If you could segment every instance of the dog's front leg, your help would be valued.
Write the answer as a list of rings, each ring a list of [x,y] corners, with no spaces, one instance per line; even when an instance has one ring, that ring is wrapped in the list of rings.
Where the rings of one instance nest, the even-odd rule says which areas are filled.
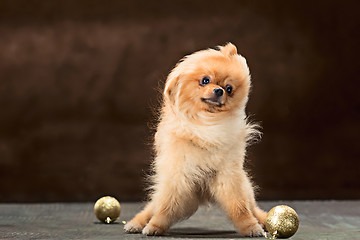
[[[152,202],[149,202],[144,209],[135,216],[132,220],[127,223],[124,227],[125,232],[130,233],[140,233],[149,221],[153,215],[154,207]]]
[[[199,202],[193,191],[183,175],[180,176],[181,179],[177,179],[175,175],[169,175],[169,177],[166,181],[162,180],[160,184],[155,187],[156,190],[152,196],[152,202],[154,205],[154,213],[151,219],[142,232],[145,235],[161,235],[169,229],[172,224],[184,218],[189,216],[195,212],[198,208]]]
[[[227,214],[239,232],[245,236],[255,237],[264,235],[264,230],[260,225],[257,219],[252,212],[253,205],[255,202],[253,190],[250,182],[245,172],[241,171],[232,171],[234,172],[219,173],[216,178],[214,188],[213,190],[216,200],[227,213]]]

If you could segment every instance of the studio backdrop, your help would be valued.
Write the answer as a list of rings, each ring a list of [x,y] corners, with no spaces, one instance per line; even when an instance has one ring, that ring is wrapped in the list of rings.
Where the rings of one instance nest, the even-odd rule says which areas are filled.
[[[112,195],[123,201],[143,200],[145,196],[146,178],[152,158],[152,140],[156,123],[156,112],[166,76],[180,58],[195,51],[231,42],[237,46],[238,52],[246,58],[251,71],[252,87],[247,112],[251,120],[262,125],[263,138],[248,149],[246,168],[250,170],[253,181],[260,188],[258,199],[351,199],[360,197],[359,162],[360,105],[359,98],[359,15],[355,13],[359,7],[356,1],[220,1],[105,1],[0,1],[0,202],[93,201],[104,195]]]

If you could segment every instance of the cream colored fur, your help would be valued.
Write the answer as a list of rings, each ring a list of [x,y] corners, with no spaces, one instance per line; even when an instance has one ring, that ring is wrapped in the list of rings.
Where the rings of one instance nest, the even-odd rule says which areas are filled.
[[[208,202],[216,202],[222,207],[232,221],[236,229],[245,236],[263,236],[266,213],[257,207],[254,196],[253,187],[243,167],[247,144],[253,135],[258,133],[253,126],[246,121],[245,107],[250,87],[250,80],[249,71],[244,58],[238,54],[235,46],[229,43],[218,50],[209,49],[197,52],[184,58],[169,75],[164,90],[164,101],[155,139],[155,147],[156,157],[153,164],[154,172],[152,182],[150,200],[146,207],[124,226],[125,231],[129,233],[141,232],[146,235],[161,235],[173,224],[192,215],[197,209],[199,205]],[[202,98],[213,97],[213,88],[220,88],[224,90],[224,95],[218,98],[217,102],[225,103],[220,107],[203,101]],[[209,76],[212,82],[204,86],[199,82],[204,75]],[[229,83],[234,89],[232,93],[226,95],[226,87]]]

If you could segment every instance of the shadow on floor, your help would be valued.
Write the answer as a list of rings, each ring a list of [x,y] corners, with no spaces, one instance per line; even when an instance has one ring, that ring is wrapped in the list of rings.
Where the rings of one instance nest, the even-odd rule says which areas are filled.
[[[243,236],[235,231],[223,230],[213,230],[198,228],[193,228],[189,227],[191,228],[172,228],[166,233],[166,237],[183,238],[208,238],[206,239],[213,238],[225,238],[223,239],[230,238],[242,238]]]

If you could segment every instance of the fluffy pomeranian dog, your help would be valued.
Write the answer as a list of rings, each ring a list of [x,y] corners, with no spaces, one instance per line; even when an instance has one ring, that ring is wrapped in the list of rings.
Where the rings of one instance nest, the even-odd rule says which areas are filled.
[[[245,110],[251,83],[249,71],[245,58],[238,54],[236,48],[233,44],[229,43],[216,49],[211,49],[199,51],[183,58],[170,73],[166,81],[163,96],[163,102],[160,119],[155,136],[155,148],[156,156],[154,162],[150,200],[144,209],[125,225],[124,230],[129,233],[136,233],[141,232],[145,235],[162,235],[169,229],[172,224],[189,217],[197,210],[199,205],[208,202],[217,202],[224,210],[238,231],[245,236],[263,236],[266,216],[266,212],[262,211],[256,204],[252,184],[243,166],[246,153],[246,147],[249,141],[257,131],[247,120]]]

